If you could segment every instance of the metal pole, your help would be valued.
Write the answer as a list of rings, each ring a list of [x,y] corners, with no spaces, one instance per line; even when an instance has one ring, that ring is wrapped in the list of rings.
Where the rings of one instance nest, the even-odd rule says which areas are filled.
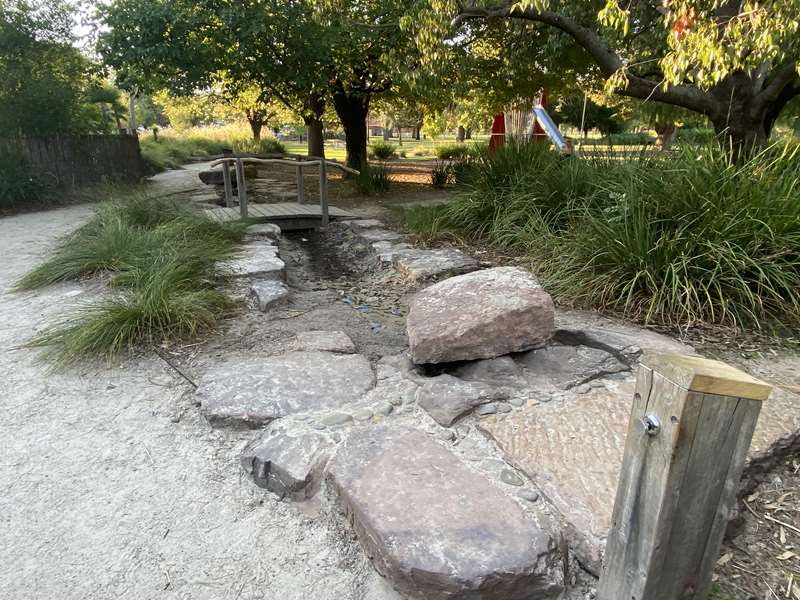
[[[327,227],[329,220],[327,188],[327,167],[325,159],[321,159],[320,164],[320,180],[319,184],[320,190],[321,224],[322,227]]]
[[[302,165],[302,159],[298,156],[297,161],[298,163],[296,167],[296,174],[297,196],[299,204],[304,204],[304,181]]]
[[[236,158],[236,168],[237,190],[239,201],[241,218],[244,219],[248,217],[248,213],[247,196],[245,176],[243,162],[241,158]]]

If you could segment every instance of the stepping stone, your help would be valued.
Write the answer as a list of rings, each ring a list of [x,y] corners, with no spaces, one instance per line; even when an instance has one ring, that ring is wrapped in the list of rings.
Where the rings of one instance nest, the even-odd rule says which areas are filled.
[[[570,315],[566,315],[557,319],[559,327],[555,332],[554,339],[558,342],[565,345],[580,345],[607,351],[629,366],[637,363],[642,353],[647,351],[667,353],[696,354],[693,348],[669,337],[649,330],[618,324],[588,324],[582,326],[581,318]]]
[[[296,346],[297,350],[314,351],[323,351],[350,354],[355,353],[356,349],[354,344],[349,336],[343,332],[339,331],[309,331],[297,333]]]
[[[375,242],[393,242],[401,240],[405,237],[398,232],[381,229],[367,229],[359,232],[358,235],[362,240],[368,243]]]
[[[373,242],[370,246],[372,252],[376,254],[378,261],[381,266],[388,266],[392,264],[395,256],[400,250],[410,249],[410,244],[400,243],[395,243],[384,241],[379,242]]]
[[[495,386],[506,386],[516,388],[526,384],[522,376],[523,370],[510,356],[502,356],[497,358],[473,361],[459,367],[453,372],[455,376],[466,381],[482,382]]]
[[[278,225],[271,223],[259,223],[247,227],[246,236],[249,239],[268,239],[276,242],[281,236],[281,230]]]
[[[443,426],[451,426],[456,420],[469,412],[477,406],[495,401],[508,398],[509,394],[501,388],[495,388],[485,383],[464,381],[447,374],[435,377],[420,387],[416,394],[417,403],[438,423]]]
[[[552,300],[528,271],[512,267],[500,267],[451,278],[433,285],[417,293],[411,301],[407,322],[407,329],[412,359],[417,364],[434,363],[493,358],[513,352],[519,352],[543,346],[553,334],[554,308]]]
[[[287,496],[299,500],[309,498],[316,493],[324,469],[334,445],[326,436],[315,432],[307,432],[292,435],[282,431],[271,431],[258,437],[243,450],[240,461],[245,471],[252,476],[257,485],[270,491],[282,498]]]
[[[360,398],[375,385],[375,377],[369,361],[361,355],[347,355],[324,352],[291,352],[280,356],[268,357],[248,357],[214,365],[203,374],[195,393],[207,420],[214,426],[260,427],[277,418],[296,413],[325,410],[335,410]]]
[[[568,389],[605,375],[627,371],[631,368],[604,350],[582,346],[572,346],[553,345],[533,350],[516,358],[525,368],[525,377],[533,388],[539,388],[552,386],[559,389]]]
[[[285,280],[285,264],[278,256],[278,247],[266,244],[260,243],[247,245],[243,254],[239,257],[221,263],[220,271],[225,277],[235,278],[248,277],[254,279],[262,279]]]
[[[255,297],[259,310],[265,312],[271,308],[279,305],[287,300],[289,295],[289,289],[283,282],[274,280],[265,280],[263,281],[255,281],[251,286],[250,291],[251,295]]]
[[[356,219],[356,220],[347,221],[347,225],[352,229],[358,232],[368,229],[383,228],[384,224],[380,220],[374,219]]]
[[[328,477],[350,519],[361,543],[377,570],[401,592],[411,597],[432,600],[534,600],[557,597],[561,590],[561,564],[553,540],[525,516],[519,504],[481,474],[467,467],[453,454],[421,431],[401,428],[391,429],[379,426],[350,435],[331,462]]]
[[[431,249],[412,249],[397,251],[393,257],[393,264],[395,269],[404,276],[414,282],[460,274],[476,270],[478,266],[477,261],[457,250],[449,248]]]
[[[609,530],[622,461],[635,385],[635,374],[625,380],[608,382],[608,388],[594,388],[578,397],[563,396],[545,404],[530,405],[506,415],[491,416],[480,420],[479,428],[495,440],[509,462],[525,473],[564,517],[565,525],[564,534],[582,565],[599,577],[606,537]],[[784,456],[800,447],[800,396],[776,390],[769,400],[764,402],[750,448],[739,494],[750,492],[760,476],[780,456]]]

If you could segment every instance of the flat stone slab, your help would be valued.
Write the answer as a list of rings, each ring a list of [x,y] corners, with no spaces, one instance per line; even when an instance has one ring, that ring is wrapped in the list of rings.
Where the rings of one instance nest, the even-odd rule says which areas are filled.
[[[553,334],[554,308],[552,300],[528,271],[513,267],[498,267],[447,279],[418,292],[411,301],[407,321],[407,328],[411,357],[416,364],[436,363],[493,358],[513,352],[519,352],[543,346]]]
[[[228,425],[250,427],[260,427],[279,417],[302,412],[336,409],[358,399],[375,385],[375,377],[369,361],[364,356],[353,354],[349,355],[324,352],[291,352],[280,356],[268,357],[247,357],[212,366],[202,375],[195,393],[205,417],[214,426]]]
[[[579,396],[568,395],[544,404],[532,405],[509,414],[485,417],[478,427],[494,438],[510,463],[526,473],[565,518],[565,535],[582,564],[598,577],[612,514],[635,386],[635,377],[632,373],[627,380],[605,382],[607,387],[595,388]],[[747,480],[751,473],[760,469],[771,452],[785,450],[785,441],[793,436],[796,445],[800,428],[800,396],[778,391],[764,403],[751,446],[743,479]]]
[[[384,223],[379,220],[375,219],[356,219],[347,222],[348,226],[352,229],[356,231],[363,231],[368,229],[372,229],[381,228],[385,227]]]
[[[494,386],[504,386],[517,388],[525,385],[522,368],[511,356],[501,356],[497,358],[471,361],[457,368],[453,373],[457,377],[466,381],[482,382]]]
[[[556,597],[561,592],[560,563],[552,538],[526,517],[519,504],[482,475],[464,466],[458,458],[421,431],[401,428],[391,429],[381,426],[352,434],[340,448],[329,466],[328,477],[352,522],[361,544],[379,572],[404,594],[428,600],[531,600]]]
[[[237,278],[248,277],[254,279],[266,279],[281,280],[285,279],[285,264],[278,256],[278,247],[263,243],[253,243],[246,246],[241,256],[220,264],[220,271],[225,277]]]
[[[524,376],[532,387],[547,387],[552,386],[559,389],[567,389],[603,376],[627,371],[631,368],[606,351],[585,346],[550,345],[543,348],[532,350],[517,357],[517,361],[525,367]]]
[[[476,260],[455,249],[450,248],[428,249],[416,249],[412,248],[400,250],[394,253],[392,257],[393,266],[399,273],[413,281],[419,281],[446,276],[461,274],[476,270],[479,266]]]
[[[393,263],[395,255],[402,250],[410,249],[411,245],[404,243],[394,243],[386,241],[380,241],[378,242],[373,242],[370,246],[377,257],[379,262],[383,266],[387,266]]]
[[[278,225],[271,223],[258,223],[247,227],[246,236],[249,239],[268,239],[276,242],[281,236],[281,230]]]
[[[298,350],[311,351],[323,351],[348,354],[356,353],[356,348],[352,340],[346,333],[339,331],[308,331],[298,333],[296,339],[295,345]]]
[[[270,491],[282,498],[287,496],[296,499],[307,499],[316,493],[323,471],[334,445],[325,435],[314,432],[305,432],[292,435],[282,431],[269,430],[254,440],[243,451],[240,458],[241,465],[247,473],[251,475],[257,485]]]
[[[255,299],[259,310],[265,312],[271,308],[279,305],[288,299],[289,293],[289,289],[283,282],[274,280],[257,280],[251,285],[250,292]]]
[[[401,240],[405,237],[397,232],[383,229],[372,228],[368,229],[364,229],[358,232],[358,236],[363,240],[368,243],[385,241],[392,242]]]
[[[480,405],[509,398],[509,393],[502,388],[497,388],[485,383],[464,381],[450,375],[445,374],[432,378],[418,389],[416,396],[417,404],[427,411],[430,416],[438,423],[443,426],[450,426],[459,418]]]

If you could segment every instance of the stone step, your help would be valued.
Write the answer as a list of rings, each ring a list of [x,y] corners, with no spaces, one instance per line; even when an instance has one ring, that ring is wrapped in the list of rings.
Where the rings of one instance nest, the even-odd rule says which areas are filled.
[[[412,281],[417,282],[432,279],[437,279],[465,273],[476,270],[479,266],[476,260],[453,248],[441,248],[431,249],[411,248],[413,249],[400,250],[393,254],[392,261],[394,267],[398,272]]]
[[[236,278],[248,277],[252,279],[273,280],[285,280],[285,264],[278,256],[278,247],[266,242],[262,241],[247,244],[242,254],[234,259],[228,260],[220,264],[220,271],[225,277]]]
[[[375,385],[375,375],[368,360],[359,354],[336,354],[328,352],[290,352],[284,355],[269,357],[247,356],[212,365],[202,376],[195,393],[205,417],[213,425],[226,425],[242,427],[260,427],[278,418],[292,414],[336,409],[359,399]]]
[[[535,600],[557,597],[562,589],[562,567],[553,539],[530,520],[517,502],[498,488],[488,478],[467,467],[453,454],[419,430],[378,426],[370,429],[353,432],[338,450],[329,467],[328,477],[353,525],[359,540],[378,571],[401,592],[414,599],[439,600]]]
[[[260,311],[266,312],[270,309],[283,303],[288,299],[289,293],[289,289],[283,282],[274,280],[257,280],[252,283],[250,290],[251,297],[253,296]]]

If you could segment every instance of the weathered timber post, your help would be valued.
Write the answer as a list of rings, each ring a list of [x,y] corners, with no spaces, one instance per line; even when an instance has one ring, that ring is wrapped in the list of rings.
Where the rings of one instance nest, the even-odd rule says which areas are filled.
[[[223,172],[223,179],[225,199],[225,206],[231,208],[233,204],[232,183],[230,173],[230,162],[223,162],[222,166]],[[223,150],[223,156],[230,154]]]
[[[297,159],[298,164],[296,167],[296,179],[297,193],[298,203],[304,204],[304,180],[302,164],[302,160],[299,156]]]
[[[645,355],[640,363],[623,462],[598,592],[598,600],[706,600],[710,590],[712,573],[731,513],[735,506],[737,489],[762,402],[768,398],[772,387],[722,362],[674,354]]]
[[[239,201],[241,218],[244,219],[248,217],[247,193],[246,188],[244,165],[241,158],[236,158],[236,172],[237,190]]]
[[[320,180],[319,184],[320,196],[321,218],[321,226],[326,228],[329,223],[328,198],[327,193],[328,188],[327,183],[327,166],[325,158],[320,158]]]

